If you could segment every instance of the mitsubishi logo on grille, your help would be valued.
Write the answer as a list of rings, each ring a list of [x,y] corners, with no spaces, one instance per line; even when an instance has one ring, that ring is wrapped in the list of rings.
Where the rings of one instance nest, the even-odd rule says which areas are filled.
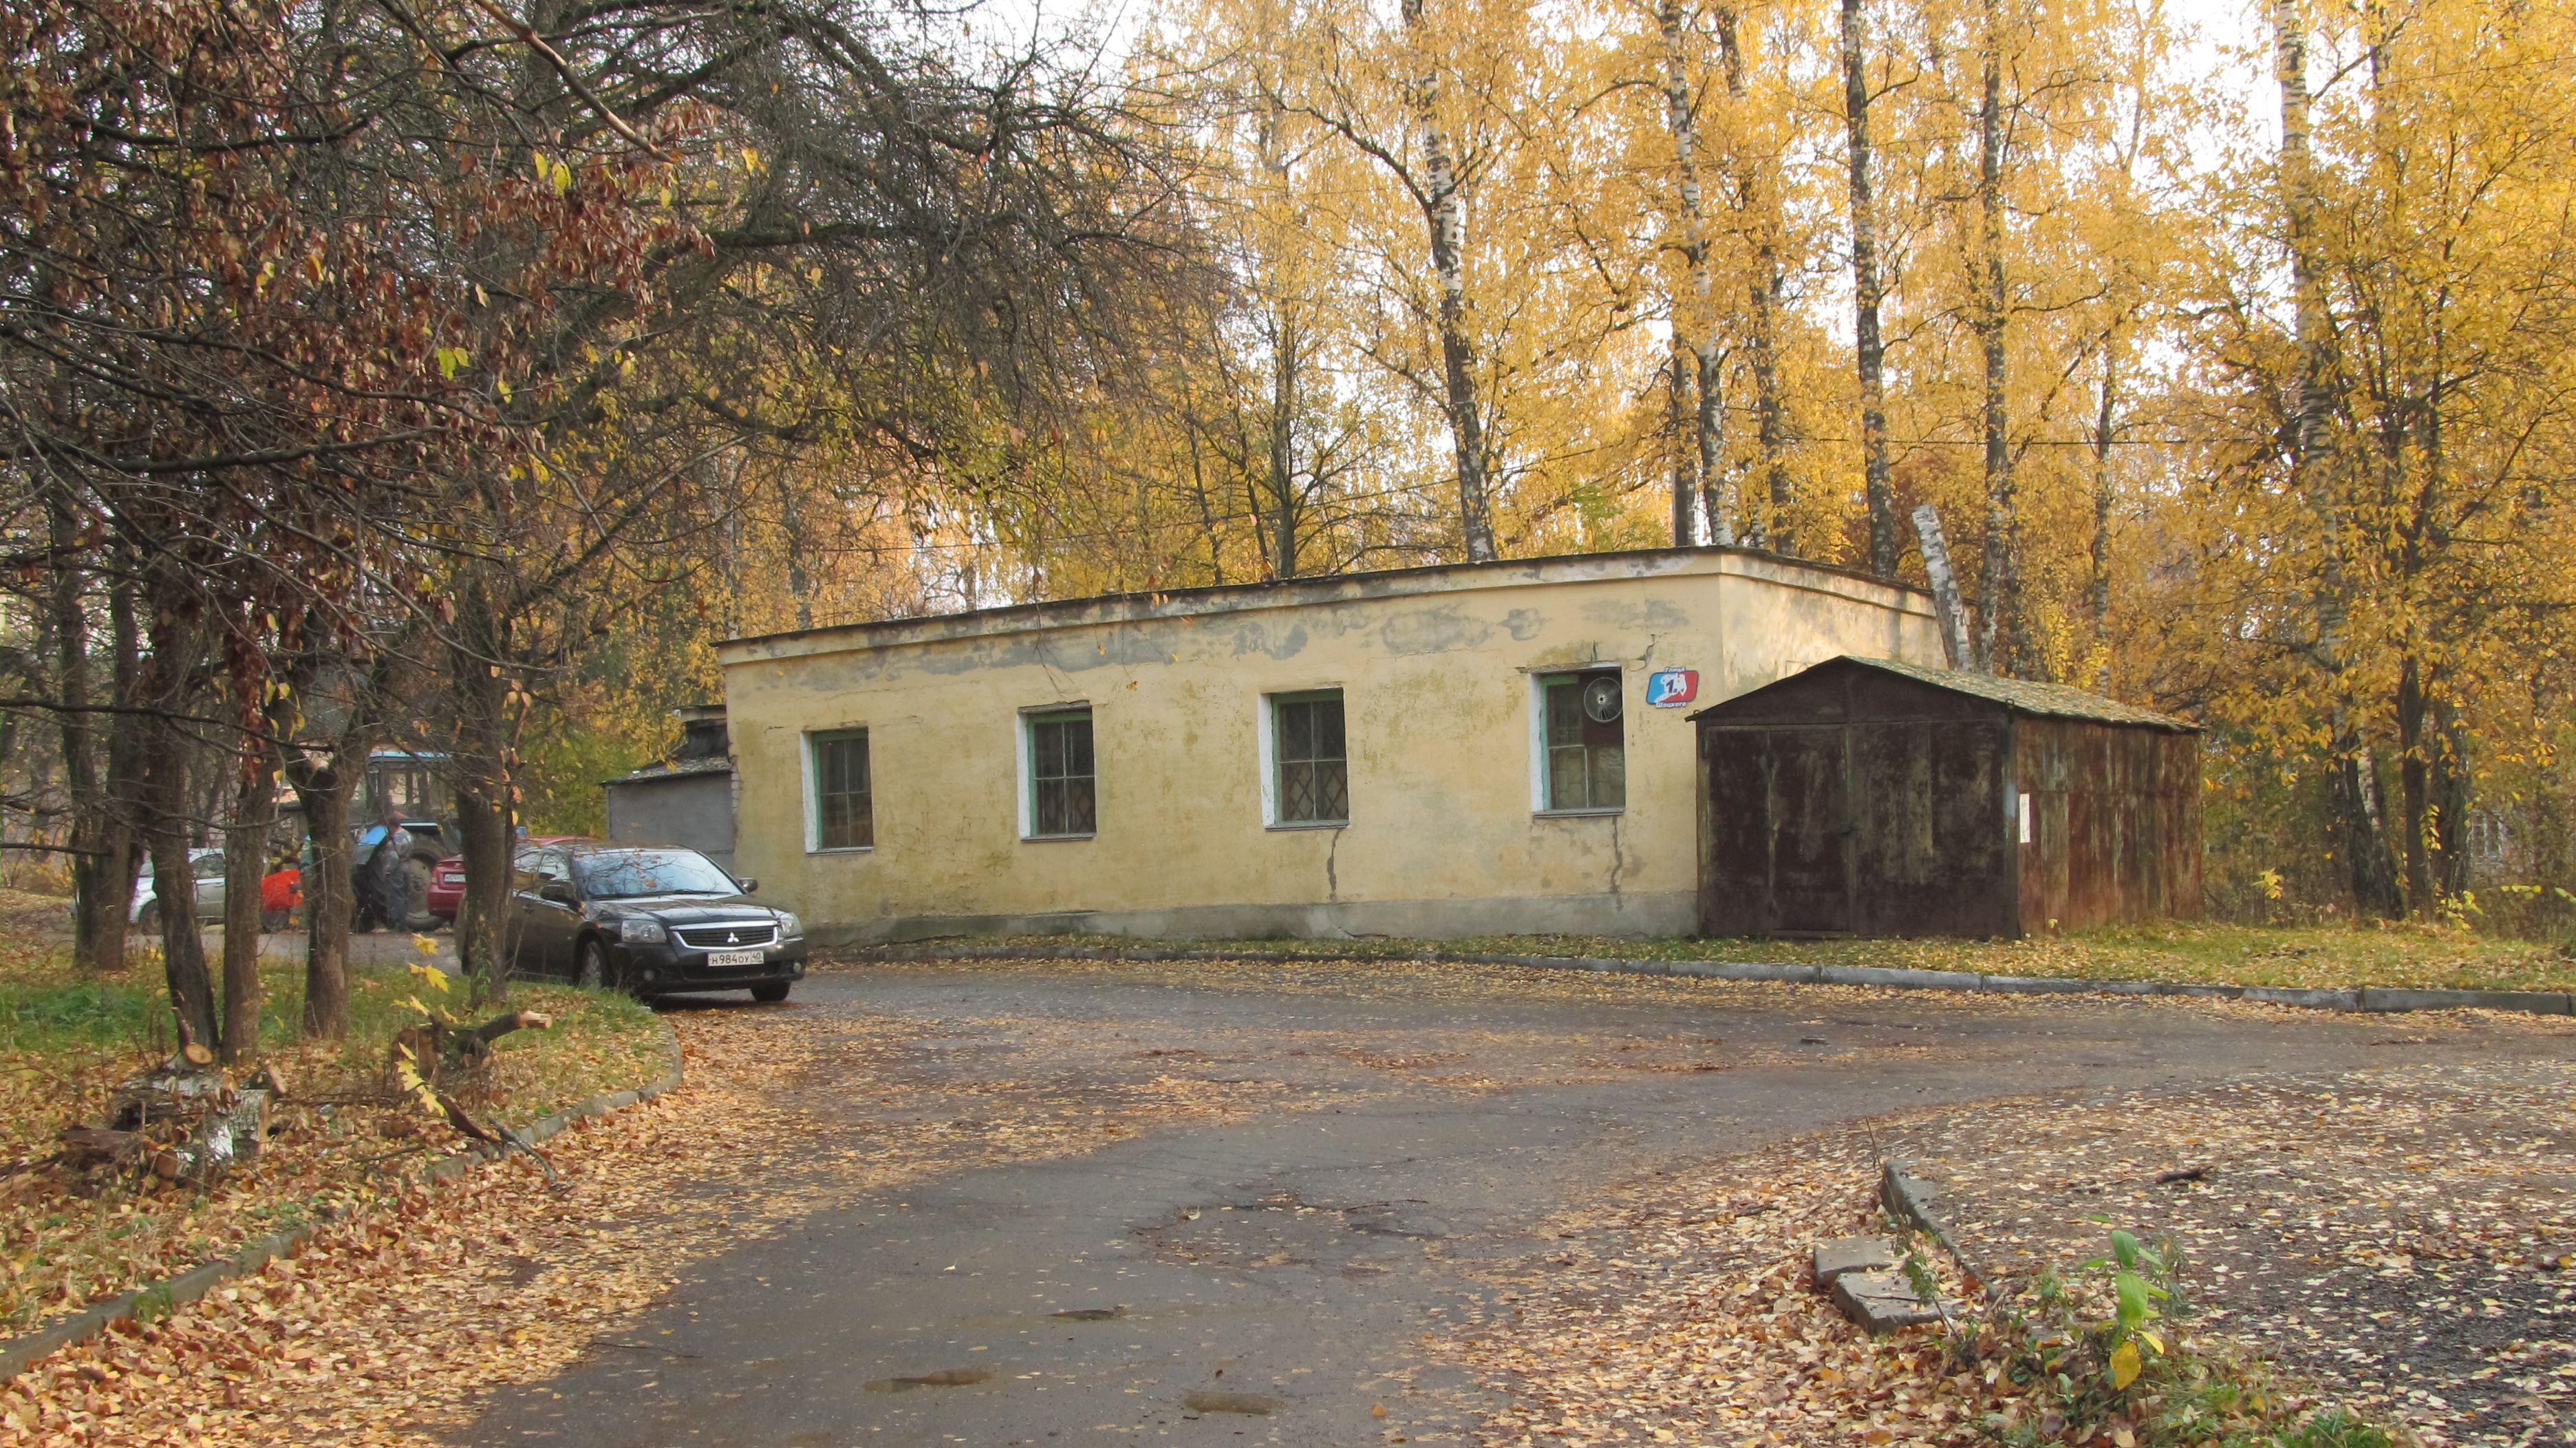
[[[738,932],[729,932],[726,938],[726,944],[739,944],[740,941]]]

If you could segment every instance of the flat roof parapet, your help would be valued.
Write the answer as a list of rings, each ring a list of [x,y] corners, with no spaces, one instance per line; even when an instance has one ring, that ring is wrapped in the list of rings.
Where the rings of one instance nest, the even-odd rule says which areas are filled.
[[[1633,550],[1453,564],[1041,601],[968,611],[858,622],[733,639],[718,643],[719,662],[727,664],[865,648],[947,641],[1067,628],[1212,616],[1394,597],[1446,594],[1571,582],[1666,576],[1738,576],[1876,602],[1909,613],[1931,616],[1932,598],[1926,590],[1850,568],[1738,547],[1695,547]]]

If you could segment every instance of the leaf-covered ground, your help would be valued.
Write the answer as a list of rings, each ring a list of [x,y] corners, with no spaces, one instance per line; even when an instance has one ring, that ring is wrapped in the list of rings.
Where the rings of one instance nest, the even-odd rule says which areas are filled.
[[[1493,936],[1431,941],[1391,939],[1198,941],[1178,948],[1291,954],[1361,960],[1418,958],[1427,952],[1878,966],[2042,977],[2328,988],[2358,986],[2576,991],[2576,961],[2554,944],[2508,939],[2446,925],[2396,924],[2380,927],[2271,927],[2192,923],[2161,923],[2010,941],[1935,940],[1759,940],[1575,936]],[[959,942],[1041,949],[1071,943],[1104,948],[1170,949],[1161,942],[1059,937]]]
[[[2007,1278],[2099,1251],[2103,1220],[2178,1244],[2203,1322],[2257,1348],[2380,1420],[2410,1426],[2426,1441],[2505,1444],[2569,1441],[2576,1403],[2576,1176],[2576,1075],[2561,1064],[2409,1067],[2251,1082],[2225,1088],[1977,1110],[1941,1119],[1888,1144],[1943,1184],[1943,1204],[1981,1267]]]
[[[1505,1446],[1641,1443],[1977,1443],[1996,1394],[1975,1365],[1962,1369],[1928,1327],[1876,1340],[1856,1331],[1810,1283],[1809,1251],[1819,1240],[1887,1229],[1874,1195],[1879,1160],[1899,1155],[1942,1184],[1941,1203],[1973,1263],[2013,1293],[2048,1266],[2077,1277],[2116,1225],[2181,1246],[2193,1337],[2254,1364],[2288,1410],[2337,1403],[2428,1445],[2576,1442],[2576,1072],[2522,1062],[2489,1067],[2408,1067],[2181,1092],[2011,1101],[1826,1134],[1654,1183],[1554,1223],[1559,1246],[1508,1273],[1509,1309],[1467,1326],[1443,1346],[1517,1396],[1521,1408],[1488,1424],[1479,1441]]]
[[[291,963],[273,962],[265,972],[268,1001],[260,1059],[281,1069],[292,1090],[271,1116],[273,1135],[256,1160],[208,1191],[135,1181],[126,1173],[73,1174],[40,1165],[67,1124],[104,1125],[113,1088],[168,1057],[172,1044],[166,993],[156,971],[141,963],[113,976],[86,979],[71,972],[59,950],[0,946],[0,1164],[17,1169],[0,1179],[0,1336],[23,1332],[78,1308],[210,1261],[291,1223],[381,1199],[422,1163],[457,1149],[457,1133],[416,1113],[360,1100],[383,1092],[387,1047],[396,1030],[421,1018],[406,1001],[437,992],[405,968],[361,969],[351,975],[353,1030],[344,1042],[305,1044],[293,1039],[301,1008],[300,976]],[[455,1089],[477,1113],[522,1125],[590,1096],[644,1084],[668,1068],[666,1038],[650,1012],[624,996],[559,987],[521,986],[508,1004],[552,1016],[551,1030],[514,1032]]]
[[[1275,1105],[1275,1085],[1207,1076],[1070,1022],[996,1020],[985,1025],[1025,1036],[1043,1069],[1027,1077],[960,1076],[943,1087],[925,1078],[919,1058],[937,1051],[923,1023],[825,1012],[799,1003],[753,1008],[729,1002],[670,1011],[689,1073],[684,1090],[564,1133],[546,1147],[561,1177],[555,1185],[517,1159],[360,1208],[322,1232],[304,1254],[142,1330],[57,1354],[0,1390],[0,1445],[434,1444],[497,1384],[542,1382],[587,1352],[637,1350],[625,1326],[693,1261],[857,1193],[979,1164],[1074,1152],[1160,1124],[1227,1120]],[[1324,1105],[1347,1094],[1326,1091],[1301,1104]]]
[[[1459,1001],[1795,1003],[1820,1015],[1889,999],[1886,993],[1389,960],[1358,972],[1329,963],[1055,962],[1042,968],[1301,997],[1274,1025],[1247,1029],[1220,1011],[1189,1027],[1114,1027],[982,1003],[957,1016],[895,1018],[814,1004],[697,1003],[666,1009],[691,1073],[684,1091],[555,1138],[556,1184],[522,1160],[353,1202],[304,1255],[146,1329],[60,1354],[0,1391],[0,1444],[428,1444],[475,1416],[496,1384],[545,1384],[581,1356],[648,1352],[634,1324],[696,1262],[860,1193],[987,1164],[1080,1152],[1127,1134],[1378,1099],[1481,1095],[1536,1084],[1670,1083],[1677,1073],[1872,1058],[1874,1035],[1817,1052],[1797,1038],[1717,1040],[1683,1013],[1643,1029],[1441,1018],[1399,1030],[1340,1017],[1332,1002],[1384,994]],[[1492,1443],[1969,1443],[1981,1385],[1939,1376],[1940,1353],[1924,1338],[1861,1338],[1804,1281],[1811,1243],[1872,1225],[1875,1164],[1891,1143],[1929,1166],[2028,1149],[2078,1162],[2048,1180],[2114,1182],[2149,1203],[2198,1191],[2121,1177],[2209,1161],[2212,1190],[2232,1181],[2234,1157],[2146,1149],[2191,1123],[2255,1106],[2212,1097],[2023,1100],[1838,1130],[1616,1190],[1552,1220],[1545,1248],[1508,1267],[1477,1317],[1434,1348],[1478,1369],[1521,1404],[1481,1432]],[[2358,1131],[2372,1121],[2400,1122],[2408,1140],[2437,1144],[2452,1124],[2435,1101],[2494,1098],[2497,1122],[2565,1110],[2550,1068],[2526,1066],[2514,1081],[2366,1072],[2377,1114],[2285,1108],[2323,1159],[2402,1173],[2410,1150],[2431,1168],[2396,1180],[2511,1206],[2561,1171],[2554,1144],[2496,1154],[2493,1122],[2474,1126],[2479,1156],[2441,1157]],[[2103,1212],[2154,1229],[2128,1198],[2083,1193],[2047,1207],[2066,1234],[2026,1229],[2034,1256],[2096,1252]],[[1910,996],[1908,1009],[1964,1020],[2068,1013],[2066,998]],[[2448,1015],[2391,1021],[2390,1030],[2465,1040],[2564,1029],[2546,1018]],[[2310,1018],[2249,1002],[2089,1001],[2081,1009],[2153,1016]],[[2550,1373],[2554,1336],[2516,1327],[2489,1379]],[[2397,1305],[2371,1300],[2357,1322],[2300,1315],[2340,1347],[2376,1341]],[[2521,1298],[2487,1289],[2465,1321],[2518,1324]],[[2449,1233],[2501,1245],[2504,1219],[2470,1221],[2452,1201]],[[2352,1242],[2367,1242],[2379,1215],[2356,1212]],[[2460,1191],[2510,1167],[2504,1192]],[[1246,1071],[1246,1055],[1295,1063],[1295,1069]],[[2193,1152],[2224,1133],[2195,1123]],[[2419,1272],[2437,1251],[2405,1246]],[[2462,1306],[2474,1282],[2443,1287]]]

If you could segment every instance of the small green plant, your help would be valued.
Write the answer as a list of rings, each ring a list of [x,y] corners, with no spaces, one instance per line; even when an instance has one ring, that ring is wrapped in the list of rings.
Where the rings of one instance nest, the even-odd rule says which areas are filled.
[[[2165,1339],[2149,1325],[2161,1315],[2153,1303],[2172,1298],[2172,1288],[2150,1279],[2150,1272],[2170,1284],[2173,1275],[2160,1254],[2144,1247],[2132,1233],[2115,1229],[2110,1235],[2114,1257],[2086,1264],[2089,1271],[2111,1266],[2114,1314],[2105,1336],[2108,1349],[2105,1372],[2114,1390],[2125,1390],[2143,1374],[2146,1362],[2141,1347],[2162,1356],[2168,1352]]]
[[[2053,1443],[2121,1448],[2393,1448],[2386,1432],[2336,1409],[2302,1417],[2274,1390],[2263,1367],[2216,1344],[2195,1343],[2183,1330],[2188,1313],[2180,1251],[2170,1242],[2150,1245],[2129,1231],[2109,1233],[2110,1254],[2077,1267],[2072,1281],[2051,1270],[2040,1275],[2024,1299],[1998,1302],[1975,1334],[1974,1357],[1983,1360],[1994,1407],[1979,1425],[1993,1441],[2021,1448]]]

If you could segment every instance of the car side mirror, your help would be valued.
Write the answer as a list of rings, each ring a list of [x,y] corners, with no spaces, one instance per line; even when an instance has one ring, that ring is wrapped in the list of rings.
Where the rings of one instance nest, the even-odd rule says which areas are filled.
[[[549,879],[541,883],[538,893],[541,899],[555,903],[570,905],[577,903],[571,884],[567,881]]]
[[[744,895],[756,892],[758,884],[757,879],[753,877],[736,877],[736,883],[739,889]]]

